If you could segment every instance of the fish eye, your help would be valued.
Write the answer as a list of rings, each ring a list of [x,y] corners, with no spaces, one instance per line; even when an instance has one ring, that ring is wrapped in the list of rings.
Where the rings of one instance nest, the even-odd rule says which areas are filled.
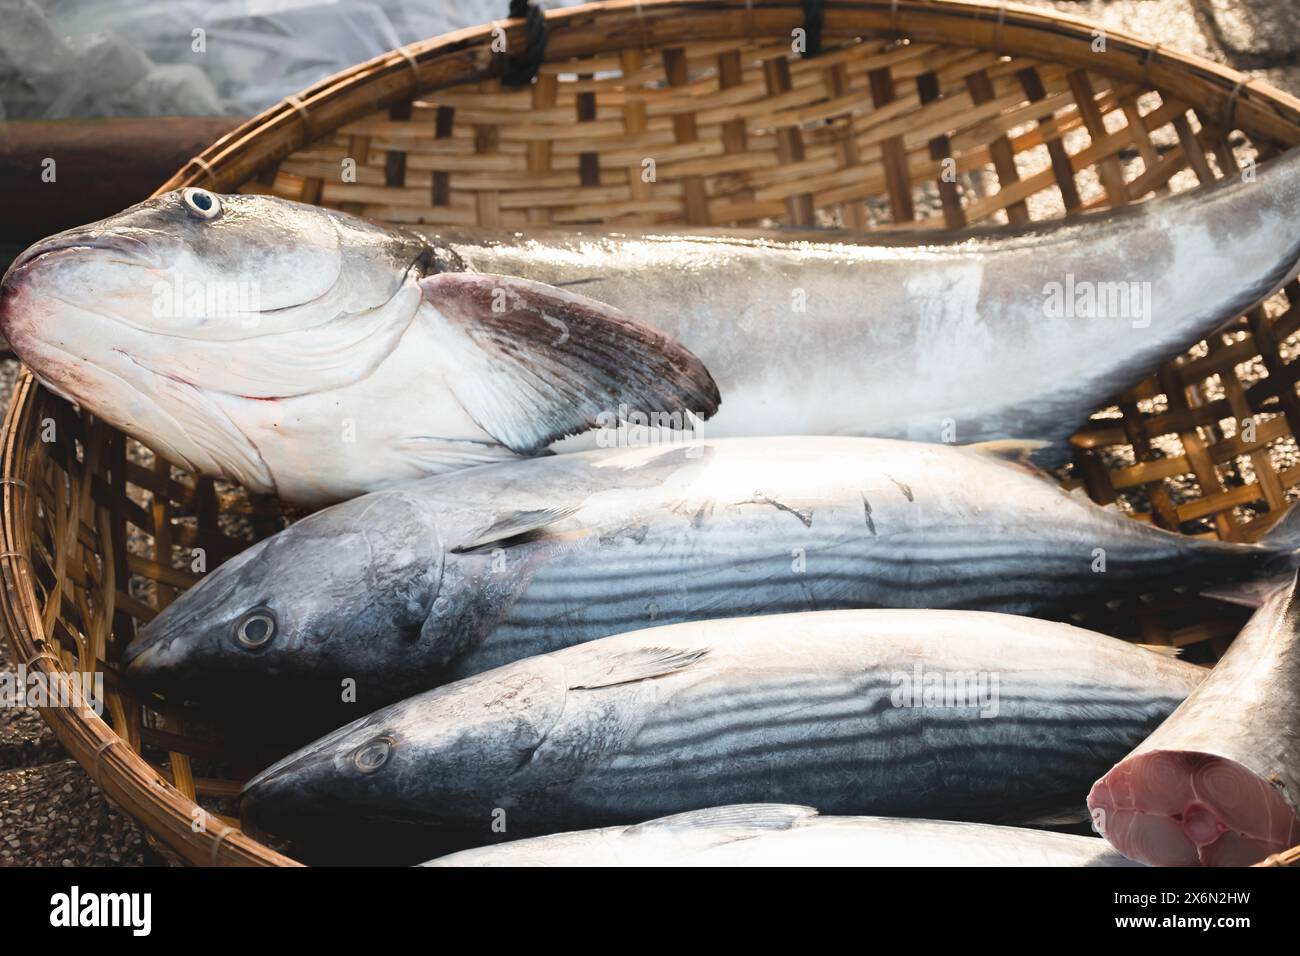
[[[277,623],[274,613],[267,608],[257,608],[250,611],[237,621],[234,631],[235,640],[246,649],[257,649],[263,647],[274,637],[277,627]]]
[[[373,774],[383,767],[388,760],[392,749],[392,739],[387,737],[378,737],[363,744],[354,751],[352,758],[354,766],[363,774]]]
[[[213,220],[221,213],[221,204],[219,199],[215,194],[200,188],[190,187],[183,190],[182,195],[183,201],[190,212],[199,218],[206,220]]]

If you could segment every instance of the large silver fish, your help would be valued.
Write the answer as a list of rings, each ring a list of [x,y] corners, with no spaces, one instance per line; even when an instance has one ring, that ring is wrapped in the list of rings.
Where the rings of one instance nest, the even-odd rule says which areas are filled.
[[[1082,809],[1085,792],[1094,776],[1150,733],[1202,679],[1203,669],[1099,634],[1056,623],[978,612],[914,611],[836,611],[682,624],[619,635],[507,665],[381,709],[303,748],[258,775],[243,789],[242,813],[262,829],[315,844],[341,828],[400,823],[459,833],[475,842],[642,821],[673,813],[730,803],[797,802],[831,813],[983,820],[1035,818],[1047,810]]]
[[[1097,826],[1117,849],[1133,859],[1156,865],[1249,865],[1300,843],[1300,607],[1295,583],[1276,592],[1254,615],[1204,683],[1157,730],[1094,785],[1087,800]]]
[[[672,234],[424,232],[454,268],[521,276],[581,292],[636,315],[692,348],[716,378],[725,403],[700,432],[702,436],[848,434],[966,443],[1012,438],[1045,441],[1039,460],[1059,459],[1069,435],[1118,393],[1278,288],[1300,265],[1300,153],[1299,149],[1258,167],[1251,182],[1234,175],[1210,187],[1076,220],[950,236],[915,233],[851,243],[811,240],[703,238]],[[591,445],[600,432],[567,440],[564,449]]]
[[[126,674],[140,686],[215,706],[226,700],[247,716],[268,708],[304,715],[339,700],[341,681],[355,681],[359,701],[372,706],[531,655],[653,624],[767,613],[862,607],[957,608],[1052,614],[1081,599],[1100,600],[1169,585],[1248,578],[1294,566],[1298,515],[1292,512],[1260,545],[1229,544],[1165,532],[1094,504],[1027,467],[979,450],[885,439],[797,437],[700,441],[674,447],[593,451],[473,469],[368,495],[316,513],[235,557],[173,603],[139,634],[125,652]]]
[[[598,425],[587,444],[609,436],[621,419],[684,425],[715,410],[718,394],[694,357],[627,320],[619,309],[686,344],[715,376],[726,402],[700,435],[851,434],[967,442],[1008,438],[1044,440],[1056,451],[1090,412],[1278,287],[1300,262],[1300,154],[1299,150],[1259,167],[1252,183],[1234,177],[1208,188],[1081,220],[953,237],[924,234],[850,242],[623,236],[416,234],[265,196],[219,196],[193,189],[149,201],[101,223],[50,238],[19,257],[4,283],[0,328],[45,383],[195,470],[230,475],[252,488],[306,504],[349,496],[393,482],[538,450],[558,438]]]
[[[9,268],[0,291],[0,331],[43,383],[194,471],[233,478],[250,488],[305,505],[346,498],[388,483],[537,452],[558,438],[589,428],[619,406],[707,418],[719,404],[716,387],[700,361],[673,340],[597,301],[519,278],[441,272],[435,252],[419,237],[330,210],[259,195],[218,196],[195,188],[156,197],[101,222],[58,234],[28,249]]]
[[[427,862],[429,867],[483,867],[796,866],[1030,866],[1107,867],[1136,865],[1097,838],[989,824],[882,817],[821,816],[811,807],[769,804],[727,806],[688,812],[633,825],[555,834],[462,851]]]

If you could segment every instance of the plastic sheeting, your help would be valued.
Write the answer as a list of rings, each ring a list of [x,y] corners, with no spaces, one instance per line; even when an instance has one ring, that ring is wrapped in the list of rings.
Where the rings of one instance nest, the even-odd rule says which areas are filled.
[[[228,0],[214,3],[197,0],[0,0],[0,118],[47,118],[185,115],[250,115],[334,73],[401,45],[507,16],[510,0]],[[540,0],[543,8],[575,5],[582,0]]]

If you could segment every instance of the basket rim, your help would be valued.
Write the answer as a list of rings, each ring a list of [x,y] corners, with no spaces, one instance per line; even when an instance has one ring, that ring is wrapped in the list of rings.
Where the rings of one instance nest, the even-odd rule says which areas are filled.
[[[1230,67],[1105,27],[1109,56],[1101,66],[1095,53],[1084,59],[1100,22],[1075,15],[988,0],[827,0],[823,31],[828,38],[902,34],[916,41],[1065,60],[1105,75],[1138,80],[1161,89],[1172,79],[1193,79],[1208,102],[1196,104],[1227,123],[1250,116],[1252,128],[1292,146],[1300,142],[1300,99]],[[236,127],[178,170],[154,195],[195,184],[228,189],[252,178],[258,171],[359,116],[436,89],[498,76],[501,63],[488,51],[493,29],[505,29],[509,42],[522,39],[524,21],[503,19],[409,44],[326,78]],[[196,834],[192,826],[198,807],[119,737],[104,719],[89,710],[44,707],[40,713],[66,749],[110,798],[157,840],[190,865],[302,865],[210,815],[212,828]],[[804,22],[801,0],[611,0],[545,12],[550,36],[546,63],[594,53],[611,47],[610,32],[579,30],[595,21],[623,23],[639,29],[643,46],[783,36]],[[19,661],[50,679],[66,673],[45,634],[30,570],[31,528],[24,523],[25,496],[33,493],[23,478],[41,387],[30,369],[23,365],[0,434],[0,620]],[[691,22],[705,14],[743,20],[742,32],[702,32]],[[1300,847],[1259,864],[1300,863]],[[660,28],[652,44],[645,42],[647,32]]]
[[[131,749],[103,718],[87,708],[48,707],[38,709],[61,743],[106,795],[189,864],[299,866],[297,862],[275,851],[207,813],[205,831],[193,833],[197,805],[163,777],[142,756]],[[32,372],[24,366],[3,425],[3,457],[0,463],[0,569],[4,590],[0,600],[0,620],[19,661],[48,680],[61,681],[67,674],[43,632],[35,590],[29,574],[30,530],[23,521],[24,497],[34,493],[19,473],[20,438],[25,435],[38,406],[34,396],[39,387]]]
[[[904,33],[900,25],[906,19],[908,39],[958,45],[953,36],[939,32],[943,26],[967,25],[966,46],[1039,56],[1049,51],[1025,40],[1053,38],[1076,47],[1050,50],[1052,55],[1103,74],[1143,80],[1160,89],[1159,77],[1198,76],[1213,102],[1201,104],[1229,127],[1238,116],[1252,114],[1262,122],[1273,119],[1278,137],[1300,143],[1300,98],[1240,71],[1197,55],[1175,50],[1085,17],[993,0],[825,0],[824,36],[848,39],[872,31],[844,25],[849,14],[861,14],[884,35]],[[335,74],[274,105],[236,127],[182,167],[154,195],[189,186],[207,186],[218,191],[248,179],[252,169],[286,155],[367,112],[447,85],[499,76],[500,64],[489,54],[471,75],[438,82],[444,58],[485,51],[484,41],[494,29],[505,29],[508,44],[523,39],[524,20],[500,20],[408,44]],[[548,34],[547,63],[604,49],[602,39],[575,41],[566,34],[593,18],[635,21],[645,47],[646,26],[670,21],[677,14],[677,28],[655,42],[736,38],[734,33],[697,32],[680,22],[705,13],[729,12],[744,17],[746,40],[764,35],[753,28],[757,13],[788,13],[789,29],[768,31],[766,35],[784,35],[804,22],[801,0],[606,0],[545,12]],[[1107,69],[1100,69],[1090,49],[1097,29],[1107,38]],[[375,85],[387,88],[378,99],[355,96]],[[257,157],[264,141],[275,144],[268,155]],[[313,113],[327,120],[314,131]]]

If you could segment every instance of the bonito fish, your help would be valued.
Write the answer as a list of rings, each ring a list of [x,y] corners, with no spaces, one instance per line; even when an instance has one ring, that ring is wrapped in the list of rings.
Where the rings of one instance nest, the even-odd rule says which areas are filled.
[[[621,423],[690,428],[703,437],[785,434],[854,434],[966,443],[1007,438],[1042,440],[1044,461],[1060,457],[1064,438],[1115,394],[1260,300],[1293,274],[1300,259],[1300,150],[1259,167],[1252,183],[1238,179],[1087,219],[947,238],[928,234],[847,242],[615,235],[457,235],[396,229],[262,195],[218,196],[194,188],[154,199],[102,222],[53,237],[25,252],[8,272],[0,305],[0,329],[43,382],[187,466],[304,504],[343,498],[401,480],[538,451],[560,438],[598,426],[585,443],[607,438]],[[716,410],[719,397],[703,368],[715,375],[726,403],[701,431],[694,424]],[[651,337],[621,310],[671,337]]]
[[[597,301],[521,278],[441,272],[435,252],[419,237],[330,210],[259,195],[220,196],[192,188],[157,197],[100,222],[58,234],[28,249],[10,267],[0,291],[0,331],[43,383],[195,472],[231,477],[251,489],[307,505],[351,497],[386,483],[536,453],[558,438],[592,427],[606,411],[624,406],[707,418],[718,406],[717,388],[698,358],[667,337]]]
[[[1136,865],[1096,838],[987,824],[880,817],[824,817],[811,807],[757,803],[692,811],[638,824],[549,835],[457,852],[423,864],[431,867],[748,866],[1034,866],[1107,867]]]
[[[1206,680],[1143,744],[1095,783],[1087,800],[1097,826],[1117,849],[1133,859],[1156,865],[1247,865],[1300,843],[1300,611],[1295,584],[1280,590],[1257,611]]]
[[[824,813],[929,817],[982,821],[1077,807],[1095,775],[1147,735],[1202,680],[1202,669],[1118,640],[1061,624],[984,612],[894,611],[825,612],[690,623],[619,635],[508,665],[385,707],[294,753],[257,776],[243,789],[243,814],[262,829],[311,842],[335,829],[378,822],[416,824],[490,841],[495,828],[513,837],[628,823],[721,804],[788,801],[816,806]]]
[[[1167,585],[1249,578],[1294,566],[1298,516],[1293,511],[1260,545],[1224,544],[1158,530],[1062,489],[1032,468],[974,449],[882,439],[799,437],[688,442],[675,446],[601,450],[475,469],[364,496],[316,513],[238,555],[169,606],[137,636],[125,652],[126,673],[137,685],[203,703],[233,702],[244,715],[266,706],[305,713],[339,698],[340,681],[354,680],[359,699],[372,706],[531,655],[654,624],[757,614],[863,607],[960,608],[1044,615],[1082,599],[1103,599]]]

